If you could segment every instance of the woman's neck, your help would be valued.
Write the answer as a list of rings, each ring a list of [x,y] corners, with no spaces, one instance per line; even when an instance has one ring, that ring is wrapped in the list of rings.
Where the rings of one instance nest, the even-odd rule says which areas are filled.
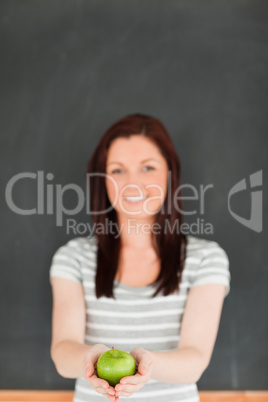
[[[119,226],[121,243],[121,247],[125,248],[129,248],[143,250],[147,249],[152,248],[151,228],[154,221],[154,217],[149,217],[141,218],[135,217],[131,218],[122,216],[118,216],[118,222]]]

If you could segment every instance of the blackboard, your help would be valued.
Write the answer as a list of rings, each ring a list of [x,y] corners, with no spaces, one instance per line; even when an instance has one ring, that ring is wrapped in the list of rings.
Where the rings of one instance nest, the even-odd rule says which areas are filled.
[[[198,218],[213,225],[213,233],[200,233],[201,237],[217,241],[226,251],[230,259],[231,291],[225,301],[217,341],[211,362],[198,384],[200,389],[264,389],[267,385],[267,246],[268,241],[265,226],[253,229],[236,220],[228,208],[228,194],[235,184],[245,179],[246,189],[231,197],[230,209],[249,221],[251,210],[250,176],[258,172],[258,189],[263,201],[263,213],[258,203],[258,220],[264,223],[267,192],[263,190],[267,171],[268,37],[268,3],[264,1],[160,1],[56,0],[8,1],[2,0],[0,6],[1,152],[1,226],[0,387],[14,389],[73,389],[74,381],[59,376],[50,357],[51,317],[52,298],[48,275],[51,259],[56,249],[70,239],[87,233],[67,231],[66,220],[73,217],[78,222],[91,222],[84,208],[74,216],[63,216],[63,225],[57,225],[55,212],[50,214],[37,198],[37,177],[43,180],[44,195],[53,188],[73,183],[85,190],[86,165],[100,137],[112,123],[128,114],[141,112],[159,118],[167,128],[174,142],[182,164],[182,181],[196,186],[213,185],[207,193],[204,214],[186,217],[191,224]],[[7,198],[7,188],[15,176],[23,173],[30,176],[16,182],[13,187],[12,198],[16,206],[24,210],[38,208],[37,214],[23,215],[13,211]],[[77,204],[76,196],[69,190],[64,197],[64,207],[71,209]]]

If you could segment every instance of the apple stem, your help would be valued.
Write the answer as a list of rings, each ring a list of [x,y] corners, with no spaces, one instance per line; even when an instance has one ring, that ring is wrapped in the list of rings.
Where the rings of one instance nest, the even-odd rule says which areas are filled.
[[[114,354],[115,358],[117,358],[116,353],[114,347],[112,347]]]

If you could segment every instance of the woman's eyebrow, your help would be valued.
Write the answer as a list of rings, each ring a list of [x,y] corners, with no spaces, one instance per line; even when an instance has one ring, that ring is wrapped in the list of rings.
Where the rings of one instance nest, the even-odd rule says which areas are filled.
[[[143,163],[149,161],[155,161],[159,163],[159,160],[154,158],[150,158],[146,159],[140,162],[141,163]],[[106,165],[114,164],[118,164],[123,165],[123,163],[115,161],[112,161],[110,162]]]

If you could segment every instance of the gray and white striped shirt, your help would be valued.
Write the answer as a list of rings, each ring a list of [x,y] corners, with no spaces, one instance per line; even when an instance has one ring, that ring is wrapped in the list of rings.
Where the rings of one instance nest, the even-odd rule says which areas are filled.
[[[229,261],[227,255],[217,242],[188,235],[186,263],[183,272],[179,292],[164,297],[161,291],[156,297],[152,298],[155,289],[152,285],[140,287],[131,287],[116,280],[114,282],[114,293],[116,300],[102,296],[98,300],[95,295],[95,283],[97,240],[94,236],[90,237],[78,237],[71,240],[59,248],[54,254],[49,272],[50,276],[60,277],[72,280],[82,284],[84,292],[86,305],[86,329],[84,343],[90,345],[102,343],[109,347],[129,352],[135,347],[139,346],[151,351],[167,351],[177,349],[180,337],[180,327],[188,292],[192,287],[212,283],[219,283],[226,286],[225,297],[230,291],[230,280]],[[151,402],[198,402],[199,398],[196,384],[171,384],[150,380],[144,387],[129,397],[119,397],[128,401]],[[75,383],[74,402],[99,402],[104,400],[103,396],[97,393],[84,378],[77,378]]]

